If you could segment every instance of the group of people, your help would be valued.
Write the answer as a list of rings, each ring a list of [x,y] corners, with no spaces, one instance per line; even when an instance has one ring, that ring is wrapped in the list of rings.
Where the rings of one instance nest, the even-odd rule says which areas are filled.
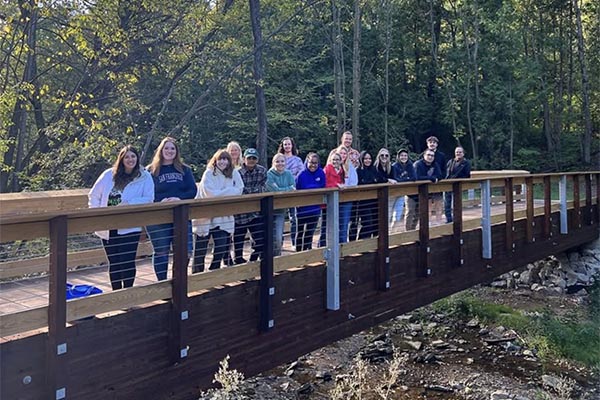
[[[182,161],[178,144],[173,137],[165,137],[157,147],[151,163],[145,168],[141,166],[138,150],[129,145],[122,148],[113,166],[102,173],[89,193],[89,207],[100,207],[176,201],[198,198],[210,198],[268,192],[281,192],[332,187],[339,188],[382,183],[396,183],[420,180],[436,181],[446,178],[470,178],[470,164],[462,147],[456,147],[454,157],[448,161],[443,153],[438,150],[438,139],[434,136],[427,138],[427,148],[420,159],[413,163],[406,148],[398,150],[394,163],[387,148],[380,149],[374,157],[373,153],[352,148],[352,132],[343,132],[339,146],[330,151],[323,167],[317,152],[309,152],[304,161],[298,156],[298,149],[292,137],[283,138],[268,170],[260,164],[258,151],[253,148],[242,149],[239,143],[232,141],[223,149],[217,150],[208,163],[200,182],[196,184],[190,167]],[[262,259],[265,241],[263,216],[258,212],[233,215],[194,219],[188,222],[188,256],[193,258],[192,273],[203,272],[210,238],[213,242],[213,252],[209,270],[219,269],[222,265],[245,264],[244,247],[248,235],[251,239],[250,261]],[[282,253],[285,217],[289,218],[292,246],[298,251],[311,250],[316,229],[321,220],[319,246],[326,246],[327,209],[322,205],[317,204],[275,211],[273,220],[274,228],[273,244],[275,256]],[[142,227],[95,232],[101,238],[109,263],[109,274],[113,290],[134,286],[136,271],[135,259]],[[377,199],[339,203],[339,242],[375,237],[378,231]],[[173,238],[173,223],[145,226],[154,249],[153,264],[158,281],[167,279],[169,254]],[[418,196],[399,197],[389,202],[390,224],[399,223],[404,216],[406,207],[405,226],[407,230],[415,229],[418,221]],[[446,193],[444,202],[440,193],[431,195],[432,210],[440,222],[443,202],[446,222],[452,222],[452,193]]]

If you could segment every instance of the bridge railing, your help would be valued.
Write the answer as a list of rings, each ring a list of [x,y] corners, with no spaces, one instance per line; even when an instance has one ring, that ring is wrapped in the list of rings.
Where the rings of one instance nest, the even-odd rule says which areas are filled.
[[[435,184],[423,181],[392,185],[366,185],[341,190],[329,189],[248,195],[236,197],[93,209],[59,210],[37,214],[3,216],[0,222],[0,240],[3,244],[42,239],[48,243],[47,265],[16,267],[7,263],[0,264],[0,277],[7,279],[17,278],[26,273],[47,273],[48,281],[47,304],[16,312],[0,310],[0,332],[3,337],[47,327],[51,336],[58,343],[68,321],[170,299],[177,324],[185,319],[187,297],[212,288],[251,279],[261,279],[261,328],[268,331],[272,326],[269,301],[274,289],[271,285],[273,274],[290,269],[327,263],[327,307],[334,310],[339,304],[339,259],[353,254],[377,251],[377,265],[378,287],[385,291],[389,286],[389,248],[412,242],[419,242],[418,275],[425,277],[435,272],[428,242],[435,237],[452,236],[454,252],[452,261],[460,265],[464,246],[462,235],[465,231],[481,229],[483,241],[482,252],[484,258],[492,258],[491,225],[506,222],[506,246],[514,249],[513,226],[516,220],[527,219],[527,242],[536,241],[533,227],[535,215],[544,215],[544,235],[550,235],[553,213],[559,210],[561,233],[599,222],[600,172],[586,173],[517,175],[442,181]],[[329,212],[327,243],[325,247],[275,257],[269,239],[262,260],[228,268],[196,274],[189,274],[187,251],[187,220],[259,211],[264,216],[272,216],[274,210],[323,203]],[[73,235],[86,234],[98,230],[115,229],[165,223],[174,223],[172,279],[74,300],[66,302],[65,289],[69,265],[74,265],[73,254],[68,254],[68,238]],[[375,200],[378,207],[378,235],[373,238],[338,244],[337,217],[340,203]],[[388,206],[393,199],[407,195],[419,196],[419,229],[399,232],[390,230]],[[454,223],[430,227],[429,194],[454,192]],[[481,208],[467,219],[463,206],[465,193],[471,189],[481,193]],[[505,189],[506,201],[501,213],[494,215],[490,207],[493,188]],[[513,191],[515,185],[525,185],[525,201],[516,207]],[[265,232],[272,233],[272,221],[266,217]],[[567,212],[574,209],[572,221],[567,219]]]

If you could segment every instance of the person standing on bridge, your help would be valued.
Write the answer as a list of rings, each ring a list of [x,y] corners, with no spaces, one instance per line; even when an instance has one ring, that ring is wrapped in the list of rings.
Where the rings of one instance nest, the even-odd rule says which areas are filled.
[[[378,234],[378,222],[377,218],[378,214],[377,206],[377,199],[359,200],[358,211],[361,226],[358,236],[359,239],[364,239],[374,237]],[[373,158],[370,152],[366,151],[362,151],[360,154],[360,165],[357,171],[358,179],[358,185],[365,185],[383,183],[378,173],[376,168],[373,164]]]
[[[455,147],[455,157],[447,163],[446,170],[446,179],[471,178],[471,168],[470,161],[465,158],[465,152],[462,146]],[[453,223],[452,204],[452,192],[445,192],[445,214],[447,223]]]
[[[190,167],[183,163],[180,154],[180,149],[173,137],[165,137],[160,143],[154,155],[151,163],[147,168],[153,177],[155,189],[154,202],[170,202],[183,200],[194,199],[197,192],[197,187]],[[146,227],[154,249],[153,258],[153,265],[158,281],[167,280],[169,254],[173,238],[173,223],[165,223],[167,224],[150,225]],[[188,221],[188,256],[190,258],[193,250],[191,221]]]
[[[415,162],[413,166],[415,171],[416,179],[419,180],[428,180],[435,183],[442,178],[442,175],[438,165],[434,161],[435,154],[432,150],[428,149],[423,153],[423,158],[422,158]],[[419,208],[418,195],[409,195],[407,198],[408,210],[406,218],[405,225],[407,231],[416,229],[418,220]]]
[[[242,264],[247,261],[243,258],[243,249],[246,235],[249,231],[253,241],[253,251],[250,257],[250,261],[255,261],[262,258],[264,243],[263,218],[259,213],[254,212],[236,215],[235,216],[234,247],[235,255],[234,264]],[[249,194],[262,193],[266,191],[267,169],[258,163],[259,157],[258,151],[254,148],[247,148],[244,153],[244,163],[239,171],[244,184],[243,194]]]
[[[330,188],[341,188],[345,187],[345,180],[346,174],[344,169],[342,166],[342,156],[338,153],[338,149],[334,149],[329,154],[327,163],[324,169],[325,177],[325,187]],[[321,226],[319,242],[319,247],[326,247],[327,218],[327,210],[326,205],[323,205],[322,210]],[[342,216],[341,203],[339,212],[340,216],[339,226],[340,224],[340,242],[342,238],[341,227],[342,229]]]
[[[203,272],[205,267],[204,263],[210,235],[212,236],[214,244],[212,261],[209,270],[219,269],[228,251],[230,243],[228,239],[233,233],[235,228],[234,215],[220,216],[209,218],[196,219],[192,221],[195,241],[194,246],[194,256],[192,272],[196,273]],[[244,184],[238,171],[233,165],[232,158],[226,150],[220,149],[213,156],[208,163],[199,186],[196,198],[210,198],[227,196],[242,195]]]
[[[237,141],[232,141],[227,144],[226,149],[232,159],[232,164],[234,169],[239,170],[242,166],[242,149],[240,145]],[[231,234],[227,238],[227,250],[225,258],[225,263],[228,267],[234,265],[231,250],[232,252],[232,248],[233,238]]]
[[[416,180],[413,164],[410,159],[408,151],[402,147],[397,153],[396,161],[392,166],[395,178],[398,183],[408,182]],[[404,214],[405,196],[400,196],[395,199],[393,215],[392,216],[392,226],[401,220]]]
[[[286,156],[280,153],[276,153],[272,160],[272,167],[268,170],[266,186],[268,191],[281,192],[291,191],[295,190],[295,180],[290,170],[286,168]],[[285,209],[274,210],[274,235],[273,239],[274,247],[274,255],[277,256],[281,255],[283,240],[283,232],[285,216]]]
[[[305,206],[301,206],[297,208],[297,222],[296,251],[303,251],[312,249],[313,239],[314,233],[321,215],[321,210],[320,205],[309,205]],[[305,169],[300,173],[296,179],[296,190],[303,190],[324,188],[326,184],[326,179],[325,174],[319,163],[319,157],[316,153],[312,152],[307,155],[305,163]]]
[[[278,153],[285,155],[285,168],[290,171],[295,181],[299,174],[304,170],[304,166],[302,160],[298,155],[298,150],[294,140],[290,137],[284,137],[281,141],[278,148]],[[288,214],[290,222],[290,234],[292,245],[294,248],[297,227],[296,224],[296,208],[293,207],[288,209]]]
[[[121,149],[113,166],[102,173],[93,186],[88,195],[88,206],[91,208],[111,206],[119,206],[152,203],[154,198],[154,182],[149,172],[140,167],[139,153],[133,146],[127,145]],[[134,227],[95,232],[101,239],[108,260],[109,274],[112,289],[116,290],[133,286],[136,273],[135,259],[139,242],[141,227]]]
[[[426,141],[428,150],[434,152],[434,162],[438,167],[442,174],[441,178],[445,177],[445,173],[447,161],[446,155],[438,149],[439,141],[436,136],[429,136]],[[442,206],[443,202],[443,197],[442,193],[434,193],[430,195],[430,197],[432,206],[430,211],[435,214],[438,222],[441,223]]]

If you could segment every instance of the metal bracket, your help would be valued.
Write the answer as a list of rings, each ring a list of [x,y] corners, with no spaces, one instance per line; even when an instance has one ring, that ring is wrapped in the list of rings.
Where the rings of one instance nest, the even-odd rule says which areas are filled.
[[[181,318],[182,322],[183,320],[187,320],[189,318],[189,314],[188,310],[186,310],[181,312]]]
[[[67,343],[57,344],[57,355],[61,355],[67,353]]]
[[[184,358],[188,356],[188,354],[189,346],[185,346],[187,347],[181,349],[180,352],[180,358]]]
[[[268,325],[269,328],[273,328],[274,326],[274,320],[269,320]]]
[[[57,400],[61,400],[66,398],[66,388],[61,388],[56,390],[56,395],[55,399]]]
[[[269,295],[273,296],[275,293],[275,287],[270,287],[269,290]]]

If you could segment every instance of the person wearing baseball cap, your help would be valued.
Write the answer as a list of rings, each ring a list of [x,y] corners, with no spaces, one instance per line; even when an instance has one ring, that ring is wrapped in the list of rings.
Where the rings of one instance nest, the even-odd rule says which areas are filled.
[[[233,263],[240,264],[247,262],[243,257],[243,250],[246,233],[249,232],[254,242],[253,251],[250,257],[250,261],[255,261],[262,257],[264,242],[263,222],[261,214],[256,212],[241,214],[235,216],[234,247],[235,258]],[[259,154],[255,148],[247,148],[243,154],[244,161],[242,166],[239,171],[244,184],[243,194],[247,194],[262,193],[266,191],[267,172],[266,168],[258,164]]]

